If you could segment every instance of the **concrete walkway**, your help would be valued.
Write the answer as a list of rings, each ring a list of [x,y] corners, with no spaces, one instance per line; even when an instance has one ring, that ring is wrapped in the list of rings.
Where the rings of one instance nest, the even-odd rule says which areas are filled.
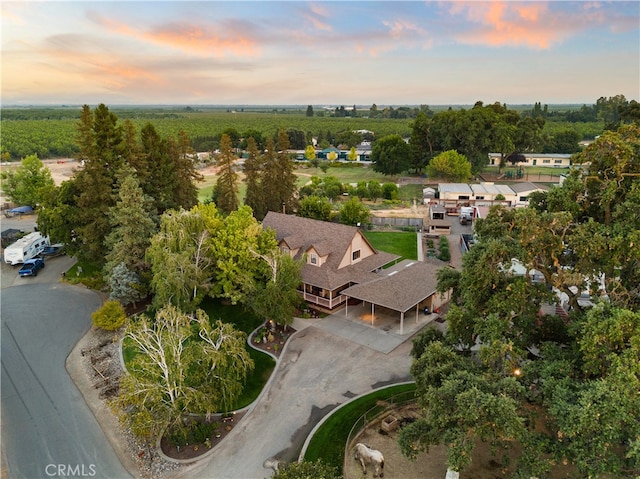
[[[334,335],[385,354],[390,353],[396,348],[413,337],[418,331],[439,318],[436,314],[425,315],[421,312],[417,315],[412,311],[406,314],[403,322],[402,335],[400,331],[400,314],[396,311],[391,311],[379,306],[375,308],[375,315],[372,325],[370,310],[366,305],[348,306],[347,312],[344,309],[322,319],[316,320],[315,327]]]

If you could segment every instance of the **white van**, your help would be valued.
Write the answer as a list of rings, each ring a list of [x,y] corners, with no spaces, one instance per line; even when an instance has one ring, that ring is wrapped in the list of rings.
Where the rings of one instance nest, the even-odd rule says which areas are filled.
[[[22,263],[39,255],[44,251],[45,247],[49,246],[50,242],[48,237],[43,237],[38,231],[27,235],[7,247],[4,252],[4,262],[13,265]]]

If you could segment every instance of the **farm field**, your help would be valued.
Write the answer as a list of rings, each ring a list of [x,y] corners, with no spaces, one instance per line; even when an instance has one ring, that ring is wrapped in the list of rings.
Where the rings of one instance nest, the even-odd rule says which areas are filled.
[[[187,106],[145,107],[116,107],[108,107],[118,118],[120,124],[129,119],[139,132],[146,124],[152,123],[159,134],[164,137],[171,136],[176,137],[180,131],[185,131],[194,144],[206,144],[226,130],[232,129],[241,134],[250,130],[256,130],[264,136],[274,136],[280,128],[297,130],[316,136],[330,132],[334,135],[345,130],[368,130],[374,132],[377,138],[391,134],[398,134],[406,138],[410,136],[413,118],[367,118],[368,109],[364,108],[358,113],[364,116],[354,118],[329,116],[329,112],[319,111],[312,117],[307,117],[303,109],[265,108],[243,111],[244,107],[192,108]],[[81,106],[50,108],[1,108],[0,125],[2,133],[0,148],[4,160],[17,160],[31,154],[37,154],[39,158],[60,158],[71,157],[78,151],[76,136]],[[575,130],[584,138],[592,138],[602,132],[603,126],[602,122],[572,123],[557,121],[547,121],[544,128],[545,134],[553,136],[554,132],[570,129]],[[465,107],[457,104],[456,109]],[[441,110],[434,106],[433,111]]]
[[[411,130],[410,119],[307,117],[302,113],[267,113],[223,111],[188,111],[175,109],[150,113],[146,110],[119,110],[115,108],[110,110],[118,117],[119,123],[129,119],[139,132],[147,123],[152,123],[159,134],[164,137],[171,136],[176,137],[180,131],[185,131],[192,141],[203,138],[213,138],[220,135],[224,130],[234,129],[241,134],[249,130],[258,130],[264,137],[275,135],[280,128],[299,130],[317,135],[321,132],[325,134],[330,131],[335,134],[341,131],[364,129],[373,131],[378,137],[394,133],[409,137]],[[53,112],[50,118],[24,119],[12,119],[12,110],[3,109],[0,124],[2,130],[1,149],[3,154],[7,153],[11,159],[16,160],[35,153],[41,158],[71,157],[78,151],[75,140],[80,110],[78,106],[77,117],[57,116]]]

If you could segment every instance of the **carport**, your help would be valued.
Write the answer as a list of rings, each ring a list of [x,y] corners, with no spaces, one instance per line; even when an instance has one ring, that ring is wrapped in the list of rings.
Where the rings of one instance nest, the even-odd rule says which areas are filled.
[[[436,292],[437,280],[437,272],[442,266],[426,262],[404,260],[399,263],[378,273],[381,278],[349,287],[341,292],[345,296],[371,304],[371,323],[373,327],[375,320],[375,306],[383,307],[400,313],[400,334],[403,334],[405,314],[415,310],[415,318],[417,324],[420,312],[426,308],[429,313],[440,306],[442,302]],[[348,301],[344,313],[348,315]]]

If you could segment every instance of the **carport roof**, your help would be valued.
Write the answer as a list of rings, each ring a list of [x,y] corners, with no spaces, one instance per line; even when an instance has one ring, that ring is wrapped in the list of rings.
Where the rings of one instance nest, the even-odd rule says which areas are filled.
[[[404,260],[393,266],[376,274],[379,278],[347,288],[340,293],[352,298],[368,302],[404,313],[436,292],[437,280],[437,271],[442,268],[431,263],[408,260]]]

